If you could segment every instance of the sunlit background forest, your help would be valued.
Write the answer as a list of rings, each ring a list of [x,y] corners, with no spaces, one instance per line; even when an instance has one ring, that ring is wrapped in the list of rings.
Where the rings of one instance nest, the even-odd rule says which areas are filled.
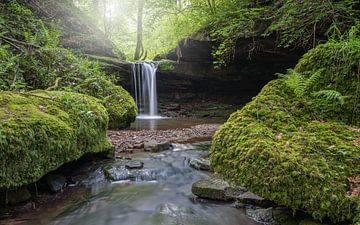
[[[122,50],[126,55],[128,59],[134,59],[135,50],[138,42],[138,32],[142,36],[139,44],[142,52],[137,59],[143,58],[150,59],[154,58],[157,54],[166,53],[173,48],[181,38],[188,36],[192,34],[206,25],[215,17],[221,16],[216,13],[216,8],[220,11],[224,11],[226,7],[234,7],[234,2],[226,1],[216,2],[219,6],[215,5],[215,1],[203,1],[161,0],[146,0],[142,1],[126,0],[75,0],[75,5],[88,14],[95,24],[116,44],[117,48]]]
[[[260,33],[265,37],[277,32],[279,36],[278,45],[284,47],[300,47],[306,49],[312,48],[325,39],[325,35],[339,34],[349,29],[356,19],[356,11],[351,6],[357,2],[353,0],[339,1],[334,3],[319,1],[288,1],[284,5],[282,1],[254,0],[153,0],[74,0],[75,5],[89,16],[94,23],[115,43],[116,47],[126,54],[127,60],[152,59],[159,54],[164,54],[175,48],[180,39],[192,36],[218,42],[218,47],[212,52],[216,60],[214,64],[225,65],[230,62],[236,40],[242,37],[250,37]]]

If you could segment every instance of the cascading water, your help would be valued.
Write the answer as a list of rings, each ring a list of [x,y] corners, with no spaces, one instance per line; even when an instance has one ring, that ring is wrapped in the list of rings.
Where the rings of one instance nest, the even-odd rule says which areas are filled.
[[[136,62],[132,64],[132,69],[133,89],[135,99],[140,112],[139,118],[147,118],[151,119],[158,118],[162,118],[158,114],[157,94],[156,79],[156,73],[158,66],[158,62],[148,61],[144,61],[142,62]]]

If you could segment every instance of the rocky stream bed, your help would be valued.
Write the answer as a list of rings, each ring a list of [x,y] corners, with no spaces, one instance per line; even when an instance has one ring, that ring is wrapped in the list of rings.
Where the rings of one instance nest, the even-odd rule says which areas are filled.
[[[134,129],[118,131],[113,130],[108,132],[108,138],[116,148],[116,155],[115,160],[101,160],[91,157],[63,168],[46,177],[38,185],[48,185],[52,193],[40,192],[25,203],[11,206],[1,211],[0,224],[24,224],[37,225],[41,224],[62,225],[74,224],[89,225],[109,224],[174,225],[253,225],[261,224],[272,225],[313,225],[318,224],[301,213],[294,217],[292,212],[248,191],[245,187],[234,186],[224,181],[217,175],[212,173],[208,158],[211,137],[220,124],[199,124],[186,127],[182,121],[184,127],[158,130],[144,129],[139,130]]]

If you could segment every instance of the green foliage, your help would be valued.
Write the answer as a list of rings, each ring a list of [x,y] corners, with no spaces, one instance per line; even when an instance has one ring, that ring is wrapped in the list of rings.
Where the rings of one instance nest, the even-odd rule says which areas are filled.
[[[323,98],[328,101],[332,103],[334,103],[336,101],[343,105],[345,104],[345,100],[347,96],[343,96],[340,92],[332,90],[320,90],[322,91],[315,92],[313,95],[314,97]]]
[[[120,128],[124,127],[134,120],[137,109],[133,100],[129,94],[120,87],[116,87],[110,80],[109,76],[103,72],[99,63],[88,59],[69,50],[59,46],[59,32],[54,24],[49,29],[27,9],[11,0],[10,3],[2,4],[0,10],[0,15],[4,15],[5,24],[1,27],[5,34],[6,39],[0,39],[4,41],[0,48],[0,90],[7,91],[42,89],[73,91],[94,96],[104,101],[104,106],[109,110],[110,118],[110,124],[114,127]],[[89,86],[89,80],[93,79],[93,85],[100,85],[104,91],[93,91]],[[111,105],[108,101],[112,100]]]
[[[2,166],[0,173],[0,188],[18,187],[24,185],[34,182],[49,172],[56,169],[64,163],[78,159],[84,154],[90,152],[101,152],[111,150],[111,144],[107,141],[106,132],[109,118],[105,109],[97,99],[89,96],[74,93],[60,92],[32,91],[32,92],[18,94],[7,92],[0,92],[0,120],[2,121],[0,125],[0,162]]]
[[[206,40],[211,39],[217,43],[213,52],[215,67],[225,66],[232,62],[235,51],[236,41],[242,38],[253,38],[253,43],[248,47],[249,56],[262,46],[257,45],[257,37],[275,35],[279,46],[284,47],[311,49],[320,43],[325,42],[335,25],[340,33],[348,31],[360,18],[359,10],[354,8],[355,0],[320,0],[316,1],[288,0],[261,1],[241,0],[187,0],[180,4],[176,1],[152,0],[146,0],[144,15],[144,47],[149,59],[153,59],[156,55],[166,53],[175,48],[181,39],[191,37],[196,38],[194,34],[203,34]],[[97,21],[119,47],[127,52],[127,55],[131,58],[135,49],[136,39],[136,22],[137,8],[133,1],[127,0],[120,2],[113,0],[107,1],[107,4],[102,1],[97,1],[98,5],[94,5],[87,0],[81,0],[81,8],[92,15],[97,15]],[[115,13],[111,18],[104,17],[101,12],[106,12],[106,5],[119,9],[119,13]]]
[[[341,121],[348,124],[360,125],[360,41],[358,29],[353,27],[350,32],[340,37],[332,39],[327,44],[322,44],[306,53],[295,68],[294,70],[290,70],[286,76],[286,83],[298,96],[306,99],[306,101],[311,102],[319,114],[328,119],[333,119]]]
[[[256,98],[242,109],[232,114],[228,121],[217,131],[213,140],[211,150],[211,161],[215,171],[224,175],[227,179],[240,185],[245,186],[257,194],[274,201],[278,204],[288,206],[295,210],[305,210],[317,219],[328,218],[335,222],[354,219],[360,212],[358,211],[360,202],[359,197],[352,197],[348,195],[349,188],[348,177],[360,173],[360,145],[354,140],[359,140],[360,134],[356,128],[333,121],[323,121],[324,119],[307,99],[297,97],[293,89],[288,86],[283,78],[269,83]]]
[[[171,61],[167,60],[163,60],[159,62],[159,69],[162,71],[172,71],[174,70],[176,65],[175,66],[176,62]]]
[[[316,46],[319,41],[323,40],[325,35],[334,23],[335,23],[342,32],[349,30],[350,28],[359,17],[359,11],[353,9],[353,5],[358,2],[355,0],[344,0],[338,1],[330,0],[307,1],[295,0],[286,0],[286,1],[273,9],[272,22],[268,29],[268,33],[277,32],[279,35],[279,46],[290,47],[302,47],[306,49],[309,49]]]
[[[345,100],[347,96],[343,96],[340,92],[333,90],[327,90],[313,91],[314,87],[322,78],[322,73],[326,70],[322,68],[317,71],[312,75],[308,78],[298,73],[292,69],[289,69],[286,75],[279,75],[284,78],[287,85],[289,87],[293,90],[295,94],[298,98],[313,97],[322,98],[322,100],[326,100],[329,104],[333,104],[336,102],[340,103],[340,105],[345,105]]]

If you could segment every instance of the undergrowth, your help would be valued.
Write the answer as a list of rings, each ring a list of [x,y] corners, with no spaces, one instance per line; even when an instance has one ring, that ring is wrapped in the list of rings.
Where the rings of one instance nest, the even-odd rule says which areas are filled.
[[[105,73],[100,64],[70,50],[60,46],[59,38],[60,33],[55,24],[45,24],[39,19],[34,16],[31,11],[19,4],[15,0],[11,0],[6,3],[0,3],[0,90],[5,91],[25,91],[38,89],[59,90],[82,93],[94,96],[102,100],[110,115],[110,124],[116,128],[122,128],[127,126],[135,117],[137,113],[137,108],[131,96],[124,90],[120,87],[115,86],[111,81],[111,75]],[[92,80],[92,87],[97,86],[101,86],[101,90],[94,91],[89,85],[89,80]]]

